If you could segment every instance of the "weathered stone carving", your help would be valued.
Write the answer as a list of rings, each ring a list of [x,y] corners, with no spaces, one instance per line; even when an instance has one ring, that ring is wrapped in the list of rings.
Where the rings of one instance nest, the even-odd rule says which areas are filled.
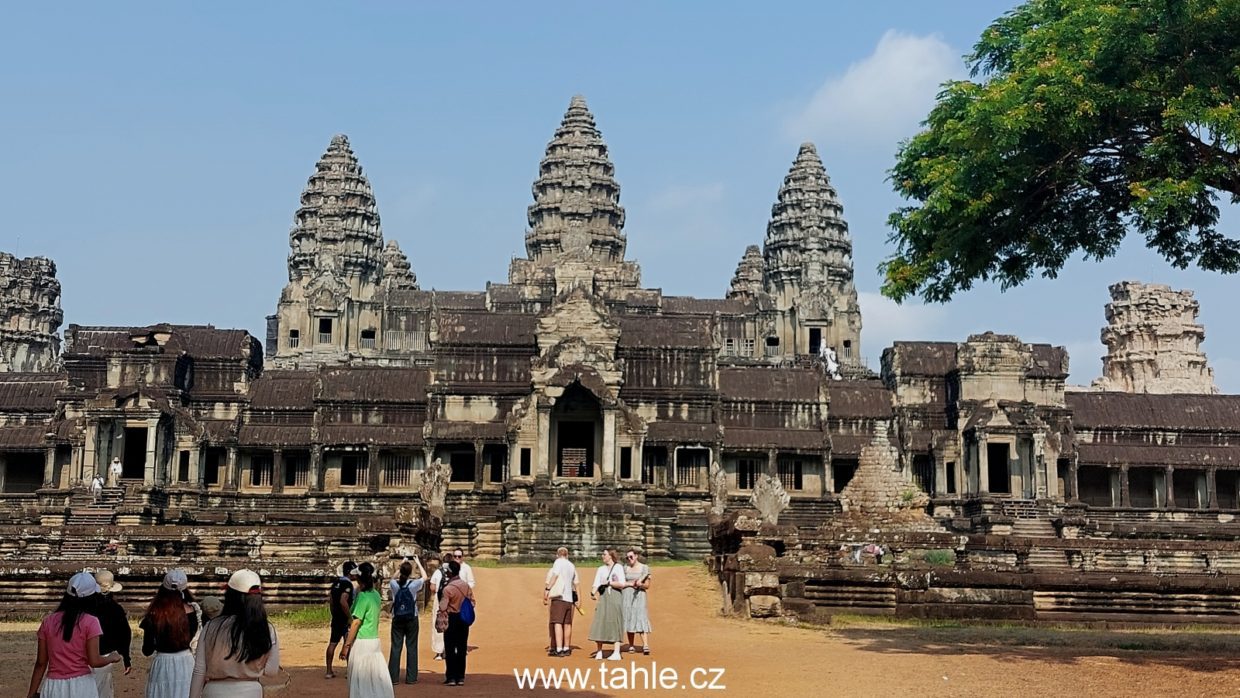
[[[710,490],[712,501],[711,512],[716,515],[722,515],[725,511],[727,503],[729,487],[728,476],[720,464],[716,461],[712,466],[710,478]]]
[[[7,253],[0,253],[0,371],[31,372],[51,370],[55,365],[59,351],[59,340],[56,334],[63,319],[60,303],[61,288],[56,276],[56,265],[48,258],[36,257],[21,259]]]
[[[1197,322],[1199,306],[1191,290],[1176,291],[1165,285],[1126,281],[1110,286],[1112,302],[1106,305],[1107,324],[1100,335],[1109,352],[1103,359],[1103,376],[1093,384],[1105,390],[1139,393],[1219,393],[1201,347],[1205,333],[1203,326]]]
[[[441,516],[444,510],[448,488],[451,478],[451,467],[440,459],[436,458],[423,472],[420,490],[421,497],[433,514]]]
[[[788,507],[791,500],[780,481],[764,473],[757,478],[751,496],[751,505],[758,510],[764,523],[774,525],[778,524],[779,515]]]

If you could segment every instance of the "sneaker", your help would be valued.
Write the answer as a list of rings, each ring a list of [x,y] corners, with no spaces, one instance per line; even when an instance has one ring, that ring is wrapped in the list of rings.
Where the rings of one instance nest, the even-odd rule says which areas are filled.
[[[604,655],[602,651],[598,651],[592,655],[593,660],[594,659],[600,659],[600,660],[604,658]]]
[[[615,661],[619,661],[622,659],[621,652],[617,651],[607,657],[608,660]]]
[[[436,653],[433,658],[433,660],[443,660],[443,654],[441,653]]]

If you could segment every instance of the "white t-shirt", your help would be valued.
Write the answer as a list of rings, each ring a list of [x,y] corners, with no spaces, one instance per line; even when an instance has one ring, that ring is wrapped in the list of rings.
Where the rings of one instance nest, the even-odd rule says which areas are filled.
[[[598,587],[611,582],[615,582],[623,584],[626,581],[622,565],[616,564],[610,566],[602,565],[597,569],[592,589],[597,590]]]
[[[573,587],[578,582],[576,569],[572,562],[566,557],[556,559],[547,575],[546,585],[552,588],[549,591],[551,598],[558,598],[564,601],[573,602]]]
[[[467,583],[471,590],[475,588],[476,583],[472,569],[468,563],[461,563],[460,577]]]

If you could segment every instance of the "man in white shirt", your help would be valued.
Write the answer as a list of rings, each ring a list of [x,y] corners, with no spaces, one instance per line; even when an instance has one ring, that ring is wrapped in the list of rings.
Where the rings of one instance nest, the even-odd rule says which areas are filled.
[[[557,551],[557,558],[547,574],[543,598],[545,606],[550,603],[549,629],[550,641],[548,656],[562,657],[571,655],[571,643],[573,612],[577,597],[578,578],[575,566],[569,559],[569,550],[565,547],[559,547]]]
[[[471,566],[465,562],[465,556],[462,549],[459,548],[453,551],[454,558],[461,566],[460,577],[467,583],[471,590],[475,589],[476,584],[473,572]]]

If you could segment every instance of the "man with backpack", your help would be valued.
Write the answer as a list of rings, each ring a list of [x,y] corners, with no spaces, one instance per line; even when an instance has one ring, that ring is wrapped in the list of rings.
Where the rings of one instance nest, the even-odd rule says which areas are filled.
[[[389,671],[393,685],[399,683],[399,679],[402,645],[407,652],[405,684],[417,684],[418,667],[417,644],[419,630],[418,609],[416,600],[426,581],[427,575],[419,559],[415,557],[412,563],[407,558],[399,568],[399,577],[390,581],[392,604],[391,641],[389,660]],[[412,577],[415,563],[418,571],[418,578]]]

